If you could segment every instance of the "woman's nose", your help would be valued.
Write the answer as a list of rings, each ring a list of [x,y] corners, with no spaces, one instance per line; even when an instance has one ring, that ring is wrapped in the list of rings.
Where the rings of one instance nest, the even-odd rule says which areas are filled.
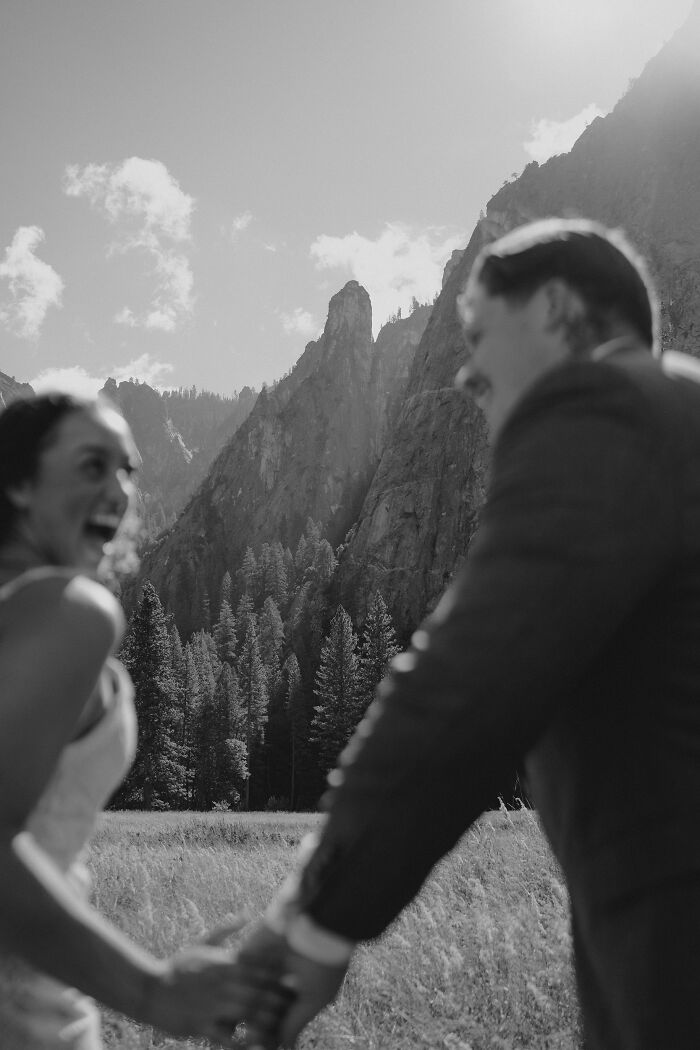
[[[109,488],[109,494],[121,511],[125,509],[134,490],[134,484],[128,472],[124,469],[119,468],[111,476],[111,480]]]

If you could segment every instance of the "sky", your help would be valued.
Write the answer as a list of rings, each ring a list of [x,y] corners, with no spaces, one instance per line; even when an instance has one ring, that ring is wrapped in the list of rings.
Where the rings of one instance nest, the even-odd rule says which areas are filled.
[[[488,199],[527,164],[569,149],[591,120],[610,111],[634,79],[687,17],[690,0],[439,0],[1,0],[0,25],[0,370],[40,389],[57,385],[93,392],[109,377],[144,380],[159,388],[194,386],[226,395],[280,379],[324,328],[329,298],[353,278],[371,294],[375,335],[387,317],[417,301],[432,302],[451,251],[464,247]]]

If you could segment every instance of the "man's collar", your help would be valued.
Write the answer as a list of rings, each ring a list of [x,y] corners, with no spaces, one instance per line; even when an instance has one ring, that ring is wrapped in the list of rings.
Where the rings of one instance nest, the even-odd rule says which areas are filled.
[[[640,344],[631,335],[624,335],[606,341],[594,348],[589,355],[590,361],[599,361],[605,359],[621,350],[634,350],[640,348]]]

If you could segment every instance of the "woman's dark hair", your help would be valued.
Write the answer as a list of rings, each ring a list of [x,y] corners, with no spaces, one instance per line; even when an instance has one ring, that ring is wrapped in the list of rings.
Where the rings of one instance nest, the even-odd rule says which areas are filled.
[[[488,294],[518,300],[527,299],[549,279],[559,278],[579,293],[587,308],[587,323],[598,338],[605,339],[612,320],[623,321],[633,328],[648,347],[654,348],[657,331],[657,310],[656,297],[645,264],[622,234],[588,220],[551,219],[532,223],[511,232],[483,250],[473,266],[472,278],[484,286]]]
[[[84,410],[89,407],[90,402],[62,392],[17,399],[0,411],[0,543],[4,543],[11,535],[17,511],[8,493],[10,489],[36,477],[42,452],[50,443],[55,430],[61,420],[72,412]]]

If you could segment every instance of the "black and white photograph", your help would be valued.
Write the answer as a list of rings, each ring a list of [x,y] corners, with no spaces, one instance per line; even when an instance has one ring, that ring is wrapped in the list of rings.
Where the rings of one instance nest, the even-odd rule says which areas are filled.
[[[0,1000],[0,1050],[698,1050],[700,1046],[700,0],[0,0]]]

